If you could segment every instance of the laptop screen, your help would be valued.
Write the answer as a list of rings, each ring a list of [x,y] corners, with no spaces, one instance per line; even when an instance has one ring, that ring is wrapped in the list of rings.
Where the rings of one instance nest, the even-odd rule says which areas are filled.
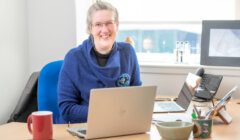
[[[180,92],[176,101],[176,103],[182,107],[183,108],[187,110],[189,105],[191,102],[193,95],[193,94],[190,89],[190,88],[187,83],[188,82],[184,82],[184,83]]]

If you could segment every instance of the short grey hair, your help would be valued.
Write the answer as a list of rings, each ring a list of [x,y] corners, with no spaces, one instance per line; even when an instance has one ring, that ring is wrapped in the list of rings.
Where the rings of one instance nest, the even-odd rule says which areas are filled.
[[[108,2],[99,1],[95,2],[93,5],[92,4],[88,10],[87,15],[87,31],[89,35],[91,30],[92,24],[92,17],[93,13],[97,12],[95,11],[104,10],[108,10],[113,12],[114,16],[114,20],[118,25],[119,20],[118,17],[119,17],[117,9],[109,3]]]

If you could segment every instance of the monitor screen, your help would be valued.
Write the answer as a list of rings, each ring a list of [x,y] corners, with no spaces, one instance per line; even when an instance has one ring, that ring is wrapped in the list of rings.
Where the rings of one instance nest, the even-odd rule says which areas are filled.
[[[201,65],[205,65],[224,66],[240,66],[240,20],[204,20],[202,23],[202,27],[201,48],[201,62],[200,60]]]
[[[209,56],[214,57],[214,56],[221,57],[240,57],[240,29],[210,29],[210,34],[209,51]]]

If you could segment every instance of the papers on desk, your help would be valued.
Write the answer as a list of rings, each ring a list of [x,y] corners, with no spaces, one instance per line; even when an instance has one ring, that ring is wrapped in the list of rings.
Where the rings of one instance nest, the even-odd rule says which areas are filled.
[[[177,121],[192,122],[192,120],[191,115],[187,114],[180,114],[182,113],[177,114],[173,114],[169,113],[171,114],[159,114],[155,116],[153,116],[152,120],[153,124],[155,122],[168,122]]]

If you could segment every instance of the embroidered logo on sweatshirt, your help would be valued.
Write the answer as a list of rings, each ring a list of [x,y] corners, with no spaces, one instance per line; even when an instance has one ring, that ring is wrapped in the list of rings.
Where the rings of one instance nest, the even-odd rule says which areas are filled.
[[[116,86],[119,87],[125,87],[130,85],[130,78],[129,74],[125,73],[124,73],[121,75],[120,76],[116,82]]]

